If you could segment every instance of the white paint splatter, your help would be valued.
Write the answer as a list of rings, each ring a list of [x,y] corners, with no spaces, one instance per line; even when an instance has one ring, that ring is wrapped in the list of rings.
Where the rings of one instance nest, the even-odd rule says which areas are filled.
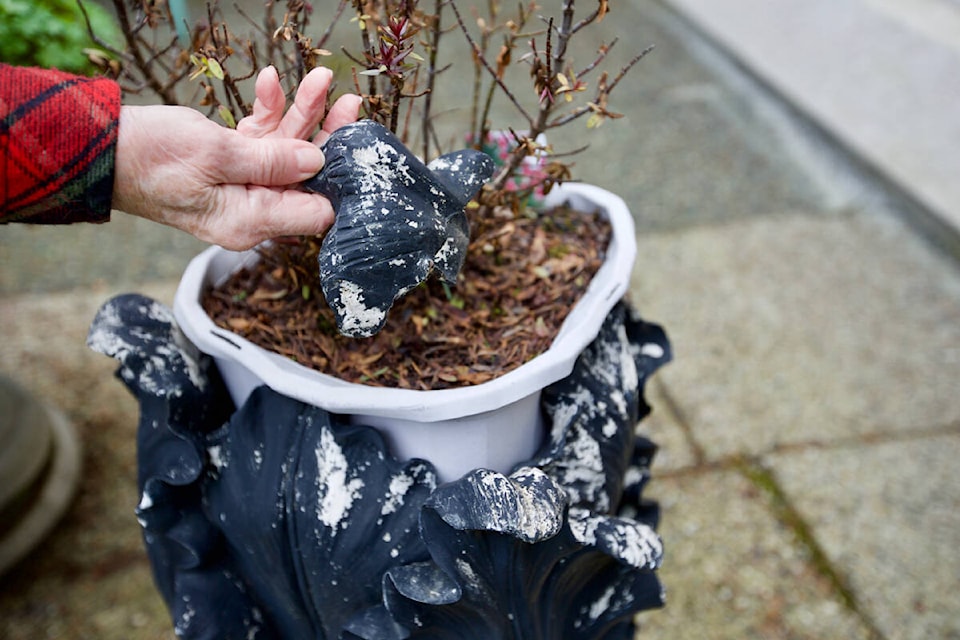
[[[602,491],[605,481],[600,443],[584,429],[575,426],[568,435],[565,458],[570,462],[562,469],[562,485],[567,489],[572,504],[576,504],[586,501],[595,503],[598,510],[605,511],[609,509],[609,497]]]
[[[228,464],[228,460],[224,455],[223,451],[220,445],[212,445],[207,450],[208,456],[212,465],[216,468],[218,472],[222,471]]]
[[[448,237],[435,255],[434,260],[439,263],[444,264],[448,261],[452,254],[456,253],[456,242],[453,237]]]
[[[316,449],[318,496],[318,519],[335,533],[338,528],[345,528],[348,523],[345,519],[355,500],[360,498],[364,483],[359,477],[348,480],[348,464],[342,449],[336,442],[330,430],[325,428],[320,433],[320,440]]]
[[[355,149],[352,154],[360,193],[377,193],[394,191],[394,180],[400,180],[404,185],[414,182],[405,158],[386,142],[378,140],[369,146]]]
[[[197,612],[191,605],[186,604],[183,612],[175,624],[175,634],[178,636],[186,635],[189,630],[190,625]]]
[[[404,500],[407,493],[414,483],[414,479],[410,476],[406,475],[397,475],[391,479],[386,499],[381,510],[381,515],[387,515],[396,512],[398,508],[404,504]]]
[[[521,519],[518,528],[526,540],[537,540],[555,535],[562,525],[563,492],[561,488],[556,486],[543,470],[535,467],[524,467],[511,475],[511,479],[520,485],[517,495],[521,503]],[[533,499],[535,495],[541,495],[544,499],[535,502]]]
[[[615,593],[615,587],[611,584],[605,591],[590,607],[588,615],[593,620],[597,620],[603,613],[609,609],[611,601]]]
[[[665,352],[661,345],[654,343],[647,343],[641,346],[640,352],[642,355],[656,359],[660,359],[664,356]]]
[[[126,366],[120,371],[125,380],[136,385],[145,392],[158,396],[168,394],[170,389],[156,385],[156,373],[163,373],[170,364],[182,363],[185,372],[193,385],[202,390],[206,388],[206,381],[200,366],[200,354],[197,348],[185,338],[177,325],[170,309],[158,302],[150,300],[148,304],[141,305],[137,310],[143,317],[172,326],[171,336],[174,345],[156,345],[156,354],[143,363],[143,368],[137,377]],[[116,301],[110,301],[99,310],[96,323],[87,339],[87,344],[92,350],[112,357],[121,362],[126,362],[130,355],[143,353],[142,344],[132,344],[117,335],[117,329],[123,329],[136,335],[136,330],[132,331],[121,317],[120,306]],[[144,335],[145,340],[154,336]]]
[[[460,573],[464,581],[468,591],[479,591],[481,587],[481,583],[479,578],[471,565],[462,559],[458,557],[455,562],[457,569]]]
[[[625,563],[639,569],[658,569],[662,560],[663,552],[662,541],[653,529],[642,523],[613,517],[594,515],[583,509],[573,508],[568,511],[569,527],[576,540],[587,546],[600,547]]]
[[[603,425],[602,430],[603,435],[607,438],[612,438],[616,436],[618,432],[618,427],[616,423],[612,419],[608,419],[606,423]]]
[[[624,483],[628,486],[639,484],[644,478],[644,473],[637,467],[630,466],[627,470],[624,476]]]
[[[355,283],[343,280],[339,284],[339,299],[337,303],[338,313],[343,319],[341,330],[347,334],[364,336],[369,335],[383,322],[385,315],[384,311],[375,307],[367,307],[364,303],[363,289]]]

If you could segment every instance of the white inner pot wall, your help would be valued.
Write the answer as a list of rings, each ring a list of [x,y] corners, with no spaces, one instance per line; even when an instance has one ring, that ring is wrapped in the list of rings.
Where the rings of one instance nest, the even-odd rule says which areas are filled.
[[[387,415],[349,414],[350,424],[375,427],[381,432],[394,456],[401,460],[416,458],[428,460],[436,467],[439,481],[444,482],[455,480],[471,470],[481,467],[505,473],[509,472],[517,463],[531,458],[541,444],[545,435],[544,420],[540,406],[541,389],[532,394],[493,410],[446,420],[427,422]],[[265,383],[260,378],[230,358],[214,357],[233,401],[238,407],[243,404],[255,388]]]
[[[579,354],[596,336],[607,314],[626,292],[636,250],[633,219],[622,198],[591,185],[567,184],[553,190],[546,206],[566,201],[579,210],[601,209],[612,223],[613,235],[605,261],[583,297],[564,322],[550,349],[517,369],[481,385],[436,391],[417,391],[352,384],[312,370],[259,347],[229,331],[216,327],[199,304],[204,290],[225,280],[232,272],[258,259],[255,252],[233,253],[214,246],[193,259],[185,272],[174,301],[174,313],[183,332],[200,350],[214,358],[237,406],[241,406],[253,389],[264,383],[277,392],[339,414],[349,415],[353,423],[377,427],[387,439],[395,456],[402,460],[415,457],[430,460],[437,468],[441,481],[454,480],[473,468],[487,468],[504,472],[533,455],[543,439],[545,429],[539,403],[541,389],[569,374]]]
[[[495,410],[452,420],[433,422],[420,422],[380,416],[353,415],[350,419],[352,424],[376,427],[385,438],[392,453],[400,460],[421,458],[431,461],[436,468],[440,482],[454,481],[473,469],[482,468],[508,473],[517,463],[531,458],[542,442],[545,434],[544,421],[540,406],[540,391]]]

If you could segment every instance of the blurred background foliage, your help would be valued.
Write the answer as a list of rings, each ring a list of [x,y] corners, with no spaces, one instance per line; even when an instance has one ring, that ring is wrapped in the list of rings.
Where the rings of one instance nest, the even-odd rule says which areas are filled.
[[[89,35],[86,22],[76,0],[0,0],[0,61],[15,65],[54,68],[74,73],[93,74],[98,70],[89,61],[84,49],[97,48]],[[87,1],[85,6],[94,29],[98,36],[111,42],[122,42],[113,14],[97,3]]]

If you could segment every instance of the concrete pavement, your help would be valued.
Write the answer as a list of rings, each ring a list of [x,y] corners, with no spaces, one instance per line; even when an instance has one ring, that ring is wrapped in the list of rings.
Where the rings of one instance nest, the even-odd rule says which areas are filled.
[[[958,2],[874,0],[799,3],[740,0],[634,0],[616,4],[604,27],[609,35],[629,24],[633,44],[658,46],[619,89],[611,106],[627,115],[588,140],[615,162],[579,161],[581,176],[623,195],[637,217],[639,249],[631,297],[647,318],[665,324],[675,345],[676,361],[657,375],[647,396],[655,411],[646,428],[661,446],[648,494],[663,504],[665,610],[643,614],[641,638],[742,638],[879,639],[960,638],[960,474],[960,269],[953,248],[960,202],[947,170],[960,166],[952,99],[955,45],[950,28],[960,17]],[[76,423],[86,445],[85,478],[79,498],[57,532],[24,564],[0,580],[0,637],[172,638],[163,606],[152,588],[135,518],[134,402],[112,376],[113,363],[82,346],[87,326],[99,304],[118,291],[137,290],[170,303],[178,271],[199,246],[187,237],[121,216],[97,229],[2,229],[0,306],[2,370],[62,409]],[[897,49],[895,60],[872,57],[887,46]],[[887,100],[900,92],[916,97],[912,103]],[[857,110],[858,99],[885,109]]]

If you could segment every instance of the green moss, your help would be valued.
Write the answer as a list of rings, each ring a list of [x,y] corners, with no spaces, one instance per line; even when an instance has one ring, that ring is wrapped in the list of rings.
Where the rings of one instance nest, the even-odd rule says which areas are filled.
[[[855,613],[867,624],[873,637],[881,637],[874,625],[861,610],[854,592],[843,575],[837,570],[816,538],[810,526],[794,507],[778,482],[774,473],[754,460],[741,459],[736,462],[735,467],[758,489],[768,497],[772,509],[779,522],[793,534],[796,540],[804,549],[808,555],[810,563],[827,582],[846,608]]]

